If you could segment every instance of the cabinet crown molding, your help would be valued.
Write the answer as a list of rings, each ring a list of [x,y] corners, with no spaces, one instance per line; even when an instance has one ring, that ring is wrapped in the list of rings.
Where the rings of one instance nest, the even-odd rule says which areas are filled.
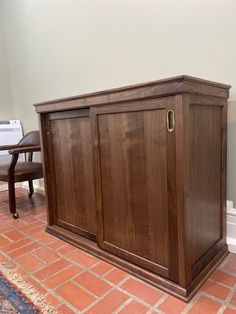
[[[230,85],[220,83],[185,75],[181,75],[174,77],[168,78],[149,82],[122,87],[91,93],[42,102],[34,104],[36,108],[36,112],[41,113],[45,112],[65,110],[65,104],[67,109],[72,109],[71,110],[80,108],[94,106],[104,104],[108,104],[119,103],[127,101],[134,101],[138,99],[145,99],[161,97],[186,93],[190,93],[213,96],[223,98],[229,98],[229,93]]]

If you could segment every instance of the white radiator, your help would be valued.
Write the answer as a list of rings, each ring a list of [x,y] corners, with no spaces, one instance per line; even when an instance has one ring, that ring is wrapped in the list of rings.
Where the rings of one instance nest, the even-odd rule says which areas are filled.
[[[226,219],[227,227],[226,225],[227,241],[228,247],[230,252],[236,254],[236,209],[234,208],[233,207],[233,202],[231,201],[227,201],[227,212]]]
[[[3,145],[9,145],[16,144],[20,141],[23,136],[23,133],[21,124],[19,120],[8,120],[6,121],[0,121],[0,146]],[[11,157],[8,153],[8,151],[0,151],[0,164],[10,163]],[[24,160],[24,156],[23,154],[19,156],[19,160]]]

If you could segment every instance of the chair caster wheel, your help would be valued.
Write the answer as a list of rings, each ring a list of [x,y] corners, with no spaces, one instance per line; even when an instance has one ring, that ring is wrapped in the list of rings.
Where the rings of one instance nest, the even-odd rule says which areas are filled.
[[[32,190],[28,192],[28,198],[31,199],[34,193],[34,190]]]
[[[16,212],[17,213],[13,213],[13,217],[14,219],[18,219],[19,218],[19,214]]]

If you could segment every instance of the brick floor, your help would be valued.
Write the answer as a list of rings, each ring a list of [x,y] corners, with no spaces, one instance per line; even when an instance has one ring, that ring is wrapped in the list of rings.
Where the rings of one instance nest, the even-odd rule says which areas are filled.
[[[0,262],[5,264],[21,274],[24,279],[29,282],[40,292],[46,295],[48,302],[56,306],[60,313],[120,314],[159,313],[173,314],[186,313],[201,314],[222,313],[226,314],[236,313],[236,255],[229,254],[215,272],[211,275],[191,302],[187,304],[147,284],[110,264],[82,251],[51,235],[44,232],[46,221],[45,201],[43,195],[35,193],[32,200],[27,199],[27,190],[17,189],[17,205],[20,216],[19,220],[14,220],[8,212],[8,199],[7,192],[0,192]]]

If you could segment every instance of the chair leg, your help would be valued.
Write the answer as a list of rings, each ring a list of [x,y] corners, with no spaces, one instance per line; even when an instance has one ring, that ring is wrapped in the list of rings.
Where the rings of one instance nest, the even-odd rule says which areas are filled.
[[[29,181],[28,182],[29,186],[29,190],[28,197],[31,198],[34,192],[33,183],[33,181],[31,180]]]
[[[9,204],[10,213],[12,213],[14,218],[18,218],[18,213],[16,211],[16,207],[15,190],[15,183],[10,181],[8,183]]]

